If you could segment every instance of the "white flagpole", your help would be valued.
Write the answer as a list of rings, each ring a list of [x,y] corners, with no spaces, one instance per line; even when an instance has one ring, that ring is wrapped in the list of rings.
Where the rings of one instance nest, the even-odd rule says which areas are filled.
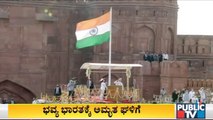
[[[110,25],[111,23],[110,28],[110,34],[109,47],[109,64],[108,77],[108,84],[110,87],[111,83],[111,47],[112,33],[112,7],[110,7]]]

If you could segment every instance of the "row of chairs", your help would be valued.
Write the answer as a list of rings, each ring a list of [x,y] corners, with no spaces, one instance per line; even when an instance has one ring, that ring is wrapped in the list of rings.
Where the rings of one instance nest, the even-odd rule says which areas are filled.
[[[153,103],[172,103],[172,99],[171,95],[164,95],[166,96],[159,95],[155,95],[154,93],[153,98]]]

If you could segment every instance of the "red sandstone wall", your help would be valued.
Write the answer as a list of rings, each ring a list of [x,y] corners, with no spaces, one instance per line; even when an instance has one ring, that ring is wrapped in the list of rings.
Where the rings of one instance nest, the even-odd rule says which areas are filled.
[[[43,8],[38,8],[30,6],[11,6],[5,11],[9,14],[9,18],[0,18],[0,38],[1,42],[0,49],[0,82],[5,80],[9,80],[31,91],[35,95],[39,97],[41,92],[46,93],[52,94],[53,89],[57,83],[67,83],[67,57],[68,55],[67,50],[68,33],[69,33],[67,25],[67,18],[63,15],[56,21],[42,21],[37,19],[36,16],[40,12],[39,10],[43,11]],[[51,35],[53,39],[49,39]],[[2,7],[0,5],[0,10]]]
[[[76,39],[74,33],[77,22],[95,17],[102,14],[107,11],[109,7],[113,5],[113,42],[112,47],[113,55],[112,59],[114,63],[137,63],[143,59],[143,53],[146,51],[159,52],[161,51],[173,54],[175,49],[177,14],[177,3],[172,1],[135,1],[131,2],[127,1],[121,2],[108,2],[98,1],[87,4],[82,3],[65,3],[66,7],[62,4],[58,6],[57,2],[54,4],[46,2],[49,9],[53,14],[53,17],[48,17],[44,12],[45,6],[41,6],[35,2],[31,4],[19,4],[15,5],[3,3],[0,6],[0,8],[5,9],[8,14],[7,18],[0,18],[0,38],[1,42],[0,49],[0,82],[7,79],[12,81],[32,91],[35,95],[39,96],[41,91],[52,95],[53,89],[57,83],[66,84],[68,79],[77,75],[80,79],[81,84],[85,79],[83,78],[84,74],[79,74],[79,68],[82,63],[91,61],[96,62],[107,62],[108,44],[101,45],[93,48],[89,48],[81,50],[75,50],[75,43]],[[158,93],[160,86],[160,68],[158,63],[151,64],[146,62],[142,62],[144,65],[144,78],[141,77],[141,73],[134,73],[137,77],[140,83],[140,87],[144,87],[144,96],[151,98],[153,93]],[[161,6],[165,4],[165,8]],[[148,8],[146,4],[149,4]]]
[[[180,90],[181,89],[185,88],[187,83],[188,77],[188,67],[187,67],[188,65],[186,61],[165,61],[161,63],[161,78],[160,82],[161,84],[161,88],[165,88],[167,90],[168,94],[171,94],[174,89]]]

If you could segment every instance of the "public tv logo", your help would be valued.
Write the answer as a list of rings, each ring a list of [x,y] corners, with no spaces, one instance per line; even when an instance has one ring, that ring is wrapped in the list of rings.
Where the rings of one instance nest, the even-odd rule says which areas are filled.
[[[186,104],[188,103],[177,103],[176,106],[177,114],[177,118],[205,118],[206,106],[205,104],[199,103],[192,104],[190,103]]]

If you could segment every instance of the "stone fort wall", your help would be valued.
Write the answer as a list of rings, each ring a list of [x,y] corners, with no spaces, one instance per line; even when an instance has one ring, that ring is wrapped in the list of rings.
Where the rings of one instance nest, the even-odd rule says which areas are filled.
[[[132,74],[136,77],[139,87],[143,89],[142,93],[145,98],[151,99],[153,94],[159,94],[160,87],[165,87],[170,91],[177,86],[182,87],[188,77],[187,70],[188,63],[182,62],[189,59],[188,54],[181,54],[180,47],[182,43],[180,39],[182,37],[176,35],[177,27],[177,12],[178,8],[176,0],[135,0],[131,1],[125,0],[121,2],[117,0],[75,0],[71,1],[0,1],[0,38],[1,42],[0,49],[0,85],[4,82],[4,88],[2,93],[0,93],[1,97],[10,96],[17,96],[17,94],[12,94],[14,90],[10,91],[11,86],[16,86],[16,88],[23,87],[21,93],[33,96],[39,96],[41,92],[51,95],[56,84],[66,84],[71,77],[78,76],[78,84],[85,84],[86,80],[84,71],[79,70],[80,66],[85,62],[108,62],[108,43],[99,46],[77,50],[75,47],[76,38],[75,37],[75,30],[76,24],[80,21],[92,18],[99,16],[108,11],[110,7],[113,7],[112,33],[112,63],[139,63],[144,64],[143,71],[137,70],[133,70]],[[170,60],[161,63],[157,62],[150,63],[143,61],[143,56],[146,51],[157,53],[164,52],[170,54]],[[197,50],[199,54],[190,59],[195,60],[199,57],[209,58],[208,54],[202,57],[201,52],[207,53],[213,51],[206,48],[199,47]],[[97,86],[99,77],[107,76],[107,74],[100,74],[94,76]],[[123,77],[126,75],[120,74],[113,74],[113,80],[119,77]],[[205,65],[209,65],[212,63],[206,59]],[[196,49],[192,49],[191,53],[196,53]],[[189,65],[194,65],[193,60]],[[183,51],[189,51],[185,47]],[[178,69],[181,72],[174,72]]]

